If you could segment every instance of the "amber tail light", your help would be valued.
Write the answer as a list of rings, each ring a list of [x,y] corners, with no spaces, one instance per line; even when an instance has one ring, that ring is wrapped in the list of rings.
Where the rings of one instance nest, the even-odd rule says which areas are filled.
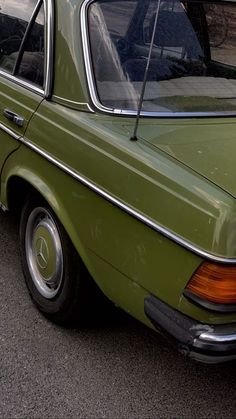
[[[236,304],[236,266],[222,265],[205,262],[199,267],[192,277],[188,284],[186,288],[186,296],[192,297],[196,296],[198,299],[207,301],[214,304],[232,305]]]

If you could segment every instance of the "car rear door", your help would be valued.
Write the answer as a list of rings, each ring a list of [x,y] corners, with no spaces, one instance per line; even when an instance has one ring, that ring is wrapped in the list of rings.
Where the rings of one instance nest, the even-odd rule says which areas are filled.
[[[19,139],[23,136],[31,117],[43,99],[45,88],[45,4],[44,0],[23,0],[19,1],[11,0],[0,0],[0,172],[8,155],[13,151],[19,147],[20,143]]]

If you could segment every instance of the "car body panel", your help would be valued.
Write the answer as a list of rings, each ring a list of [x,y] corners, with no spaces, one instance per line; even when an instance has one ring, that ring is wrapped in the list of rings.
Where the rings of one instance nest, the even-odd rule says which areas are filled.
[[[234,197],[236,197],[236,187],[235,178],[236,170],[235,166],[236,144],[235,128],[236,130],[235,120],[231,118],[219,118],[208,120],[197,120],[173,127],[170,125],[167,127],[162,126],[160,134],[160,126],[157,124],[141,124],[139,134],[141,137],[182,163],[189,167],[226,191]]]
[[[83,61],[83,56],[81,34],[79,23],[79,14],[82,1],[74,1],[70,0],[65,2],[64,0],[58,0],[55,4],[55,13],[56,17],[55,28],[55,63],[54,86],[53,94],[54,96],[54,100],[62,99],[68,103],[66,104],[75,107],[81,107],[81,105],[86,105],[89,101]],[[68,19],[64,18],[68,15]]]

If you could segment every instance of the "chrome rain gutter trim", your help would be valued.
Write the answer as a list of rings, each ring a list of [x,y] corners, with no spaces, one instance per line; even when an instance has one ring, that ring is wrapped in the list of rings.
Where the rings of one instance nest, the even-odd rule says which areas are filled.
[[[89,40],[87,20],[87,13],[89,5],[97,0],[85,0],[81,7],[80,21],[81,25],[82,44],[83,48],[84,56],[85,67],[87,78],[89,92],[93,106],[99,111],[106,113],[115,115],[128,116],[137,116],[137,110],[125,110],[113,108],[109,108],[102,105],[99,100],[95,83],[94,76],[92,68],[91,57],[89,44]],[[141,111],[140,115],[144,117],[159,118],[188,118],[225,117],[235,117],[236,113],[231,111],[219,112],[153,112]]]
[[[236,264],[236,258],[226,258],[221,256],[217,256],[206,251],[194,245],[180,236],[176,234],[164,227],[155,222],[154,220],[143,214],[115,197],[111,195],[101,188],[83,176],[79,173],[73,170],[31,142],[27,139],[23,138],[19,138],[21,142],[53,164],[74,178],[82,184],[108,201],[128,214],[149,227],[150,228],[159,233],[190,251],[194,253],[200,257],[211,261],[217,263],[231,264]]]

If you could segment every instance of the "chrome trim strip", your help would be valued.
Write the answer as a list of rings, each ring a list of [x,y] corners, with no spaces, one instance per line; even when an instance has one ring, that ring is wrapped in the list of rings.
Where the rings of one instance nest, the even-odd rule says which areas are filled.
[[[125,212],[159,233],[190,251],[201,257],[217,263],[232,264],[236,264],[236,258],[227,258],[219,256],[216,256],[194,245],[171,231],[162,226],[158,224],[150,218],[144,215],[121,201],[108,193],[80,174],[74,171],[60,161],[56,159],[34,144],[28,140],[24,138],[20,138],[21,142],[59,168],[74,178],[94,192],[101,196],[105,199]]]
[[[88,104],[87,103],[72,101],[66,98],[61,97],[57,95],[53,95],[53,98],[57,99],[64,102],[68,102],[71,105],[75,105],[88,106]]]
[[[46,61],[45,84],[45,98],[49,99],[52,94],[53,79],[54,63],[54,58],[53,60],[54,54],[53,55],[54,47],[54,0],[48,0],[47,4],[46,1],[44,0],[45,11],[46,17],[47,42],[46,57]]]
[[[205,333],[201,333],[198,339],[205,340],[203,341],[214,343],[225,343],[234,342],[234,340],[236,344],[236,333],[234,334],[216,334],[208,332],[203,332]]]
[[[87,106],[89,111],[92,113],[95,113],[94,109],[88,104]]]
[[[88,27],[87,22],[87,13],[89,5],[97,0],[85,0],[81,7],[81,12],[80,19],[81,27],[82,43],[84,55],[85,68],[86,72],[89,91],[92,103],[96,109],[102,112],[112,114],[118,115],[133,116],[137,116],[137,111],[133,110],[125,110],[113,108],[109,108],[102,105],[99,100],[93,74],[92,66],[89,43]],[[194,117],[198,118],[203,117],[236,117],[236,112],[227,111],[223,112],[149,112],[143,111],[139,114],[144,117],[173,118],[185,118]]]
[[[231,111],[219,112],[206,112],[208,113],[200,112],[153,112],[142,111],[141,116],[154,118],[190,118],[188,117],[195,118],[220,117],[234,117],[236,116],[236,112],[232,113]],[[137,117],[137,111],[129,110],[111,109],[103,107],[103,110],[101,106],[100,104],[100,110],[102,110],[107,113],[111,113],[117,115],[133,116]]]
[[[0,124],[0,130],[4,131],[5,132],[16,140],[20,140],[20,135],[16,134],[15,132],[8,128],[4,125],[1,122]]]
[[[94,113],[94,110],[91,110],[91,109],[88,103],[82,102],[72,101],[65,98],[61,97],[57,95],[53,95],[52,99],[54,99],[60,103],[64,104],[68,104],[68,106],[78,108],[78,107],[87,108],[87,110],[93,113]]]
[[[26,88],[31,91],[35,93],[37,93],[43,96],[44,94],[44,90],[39,88],[36,86],[30,83],[10,74],[5,72],[2,70],[0,70],[0,75],[13,82],[21,86]]]

